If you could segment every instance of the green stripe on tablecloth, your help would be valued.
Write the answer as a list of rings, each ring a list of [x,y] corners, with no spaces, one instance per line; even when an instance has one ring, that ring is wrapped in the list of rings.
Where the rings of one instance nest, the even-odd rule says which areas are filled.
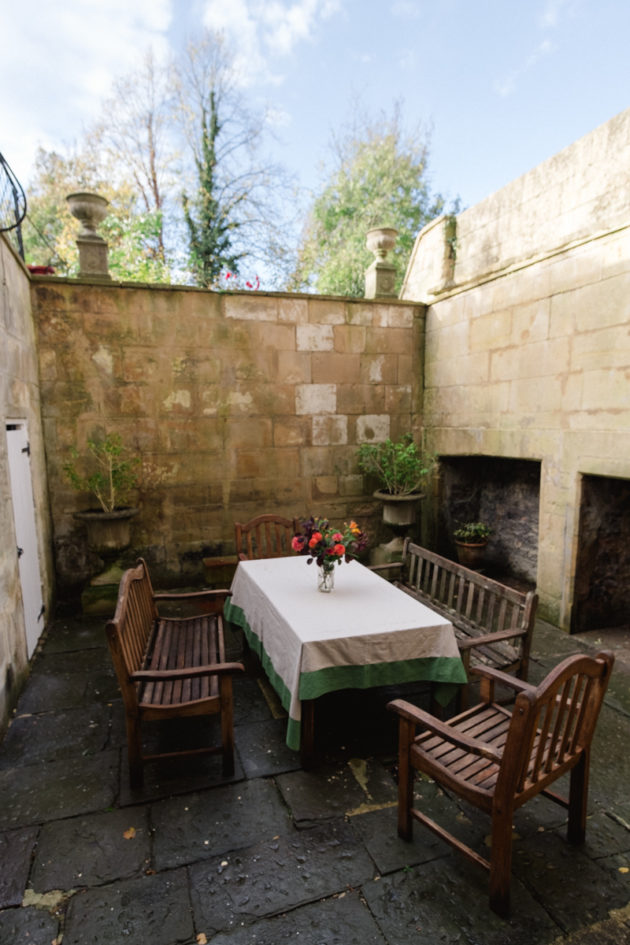
[[[301,674],[299,686],[299,699],[314,699],[328,692],[349,688],[362,689],[421,681],[430,681],[435,683],[434,696],[441,704],[446,705],[454,695],[454,685],[467,682],[465,671],[460,657],[433,657],[374,664],[332,667]]]
[[[242,628],[249,647],[259,658],[266,675],[280,699],[283,708],[289,713],[291,701],[291,694],[284,682],[274,668],[268,655],[262,644],[260,639],[251,629],[245,617],[242,609],[228,600],[224,606],[224,616],[226,620],[236,624]],[[301,723],[289,717],[289,721],[286,742],[289,747],[295,750],[299,750],[300,744]]]
[[[444,706],[454,697],[457,685],[467,681],[464,667],[459,657],[434,657],[365,665],[332,667],[300,675],[299,700],[314,699],[328,692],[349,688],[360,689],[422,681],[435,682],[433,696]],[[252,632],[242,609],[228,599],[223,607],[225,619],[240,626],[252,651],[260,658],[264,671],[280,699],[283,708],[289,713],[292,694],[276,671],[258,636]],[[286,743],[289,748],[299,751],[301,742],[301,723],[289,716],[287,730]]]

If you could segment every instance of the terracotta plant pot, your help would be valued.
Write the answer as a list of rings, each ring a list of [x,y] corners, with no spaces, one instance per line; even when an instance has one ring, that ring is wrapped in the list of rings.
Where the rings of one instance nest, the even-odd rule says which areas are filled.
[[[485,550],[487,546],[487,542],[473,543],[467,543],[455,540],[457,555],[459,563],[468,568],[475,569],[479,567],[483,561]]]

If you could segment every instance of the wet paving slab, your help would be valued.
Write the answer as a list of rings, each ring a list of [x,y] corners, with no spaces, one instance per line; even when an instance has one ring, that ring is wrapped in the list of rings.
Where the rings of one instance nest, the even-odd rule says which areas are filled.
[[[578,848],[567,844],[565,810],[539,797],[515,814],[511,918],[503,921],[488,909],[487,876],[417,824],[410,843],[396,835],[396,724],[384,706],[399,692],[348,693],[323,701],[316,713],[317,765],[307,771],[286,744],[286,715],[251,659],[245,677],[235,681],[236,768],[233,777],[223,778],[220,756],[148,764],[142,789],[129,787],[123,710],[99,618],[66,617],[53,625],[34,659],[31,673],[0,751],[0,943],[91,945],[125,942],[131,945],[277,945],[294,940],[306,945],[559,945],[627,945],[630,935],[630,661],[617,663],[594,741],[586,843]],[[481,854],[488,856],[489,819],[424,778],[414,788],[422,808]],[[611,638],[569,637],[541,622],[535,633],[531,678],[535,682],[569,653],[594,651]],[[163,747],[209,735],[200,727],[159,726],[148,735]],[[410,699],[428,709],[428,692],[419,689]],[[241,657],[242,641],[231,639],[232,659]],[[625,656],[626,638],[619,641],[619,653]]]

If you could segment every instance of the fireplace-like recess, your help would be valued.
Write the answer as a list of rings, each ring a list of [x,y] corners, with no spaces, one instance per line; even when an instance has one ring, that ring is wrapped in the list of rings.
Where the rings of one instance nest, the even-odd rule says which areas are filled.
[[[630,585],[630,480],[588,475],[583,475],[578,530],[578,545],[571,625],[572,632],[630,627],[630,606],[628,596]]]
[[[501,579],[513,579],[529,586],[535,586],[537,566],[540,482],[540,463],[536,461],[474,456],[440,456],[440,498],[438,516],[438,551],[452,558],[456,557],[452,534],[455,528],[466,521],[484,521],[493,529],[486,553],[485,566],[488,573]]]

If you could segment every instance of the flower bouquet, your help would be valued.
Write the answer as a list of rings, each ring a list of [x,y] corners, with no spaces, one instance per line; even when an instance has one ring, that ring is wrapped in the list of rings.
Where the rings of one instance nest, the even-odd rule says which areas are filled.
[[[312,518],[302,523],[302,532],[295,535],[292,541],[292,548],[296,553],[308,556],[307,565],[315,561],[320,569],[319,586],[321,590],[330,591],[334,583],[334,566],[344,561],[348,562],[359,555],[367,546],[367,538],[355,521],[345,523],[341,529],[331,526],[326,519]]]

